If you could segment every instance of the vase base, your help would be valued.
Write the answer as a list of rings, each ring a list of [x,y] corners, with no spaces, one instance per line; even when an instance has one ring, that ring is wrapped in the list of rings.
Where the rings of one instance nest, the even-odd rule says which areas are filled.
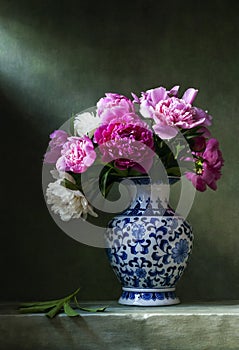
[[[162,289],[158,290],[146,289],[139,289],[123,288],[123,291],[121,296],[118,301],[118,303],[123,305],[140,306],[165,306],[179,304],[180,302],[179,298],[177,297],[175,293],[175,288],[163,291]]]

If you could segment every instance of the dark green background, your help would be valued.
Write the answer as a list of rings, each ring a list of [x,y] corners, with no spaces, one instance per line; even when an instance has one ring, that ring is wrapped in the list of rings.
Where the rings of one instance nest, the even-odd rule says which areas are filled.
[[[120,286],[109,266],[103,249],[86,246],[73,240],[60,230],[51,217],[45,204],[41,186],[42,157],[46,150],[50,133],[61,126],[71,115],[92,106],[107,92],[117,92],[130,96],[131,90],[138,94],[144,90],[161,85],[169,88],[179,83],[182,92],[189,87],[199,88],[199,93],[195,102],[199,107],[207,109],[214,118],[211,132],[219,139],[225,162],[218,190],[197,194],[189,219],[194,228],[195,240],[193,253],[189,266],[178,286],[178,293],[182,300],[201,299],[239,299],[238,179],[239,166],[238,157],[238,142],[239,126],[238,121],[239,45],[238,2],[230,1],[121,1],[117,2],[67,1],[0,0],[0,81],[1,139],[1,195],[0,300],[19,300],[53,298],[70,292],[81,285],[81,299],[115,299],[119,296]]]

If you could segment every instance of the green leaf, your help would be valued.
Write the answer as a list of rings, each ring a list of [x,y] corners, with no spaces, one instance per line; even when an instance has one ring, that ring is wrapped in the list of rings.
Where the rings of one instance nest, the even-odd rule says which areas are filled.
[[[188,140],[189,140],[202,135],[204,133],[194,133],[196,134],[186,135],[185,134],[185,138]]]
[[[95,308],[91,308],[81,307],[75,295],[74,297],[74,301],[77,307],[81,310],[89,312],[104,312],[108,306],[101,307]]]
[[[104,306],[104,307],[95,308],[91,308],[79,307],[77,307],[81,310],[89,312],[94,312],[92,313],[97,312],[104,312],[108,306]]]
[[[48,310],[53,307],[55,306],[51,304],[46,304],[44,305],[38,305],[27,307],[19,308],[20,313],[35,313],[44,312]]]
[[[172,167],[168,169],[167,170],[167,174],[173,176],[171,175],[176,176],[180,177],[181,175],[180,169],[177,167]]]
[[[201,130],[200,132],[201,126],[197,126],[197,127],[190,129],[188,129],[182,132],[182,133],[186,139],[189,139],[194,138],[203,134],[203,133]]]
[[[102,175],[101,180],[101,190],[104,197],[106,196],[106,192],[107,184],[108,177],[110,173],[112,170],[112,168],[110,168]]]
[[[79,293],[80,289],[79,287],[78,289],[76,289],[73,293],[66,297],[66,299],[74,297],[75,295]]]
[[[61,185],[69,189],[74,190],[79,190],[78,186],[69,181],[69,180],[65,178],[61,181]]]
[[[20,306],[19,311],[22,313],[44,312],[48,312],[46,314],[49,318],[53,318],[56,314],[58,314],[63,307],[64,307],[65,310],[65,304],[69,303],[70,300],[75,297],[78,292],[79,292],[80,288],[79,288],[66,297],[54,300],[46,301],[33,302],[25,303],[21,303]]]
[[[176,147],[176,153],[174,154],[174,158],[177,159],[179,154],[180,154],[180,152],[186,147],[183,145],[177,144]]]
[[[72,317],[79,316],[79,314],[70,306],[68,302],[64,303],[64,312],[65,312],[67,316]]]
[[[45,305],[49,305],[47,304],[54,306],[59,302],[61,301],[70,299],[76,295],[80,290],[80,288],[78,288],[78,289],[69,295],[62,298],[54,299],[56,300],[42,301],[38,301],[26,302],[20,303],[20,306],[26,306],[26,307],[30,306]]]
[[[46,314],[47,317],[52,318],[56,316],[61,310],[63,306],[64,302],[60,302],[48,312]]]

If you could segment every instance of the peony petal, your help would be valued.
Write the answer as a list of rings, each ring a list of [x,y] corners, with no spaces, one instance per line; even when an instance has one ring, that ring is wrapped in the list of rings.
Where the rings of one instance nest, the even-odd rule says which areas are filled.
[[[59,138],[63,138],[65,142],[65,140],[66,140],[68,136],[67,132],[66,132],[63,130],[59,129],[54,131],[50,134],[50,138],[53,139],[57,138],[57,139]]]
[[[93,149],[92,151],[90,151],[87,155],[84,160],[84,163],[86,167],[90,167],[94,162],[96,158],[96,153]]]
[[[150,113],[151,108],[149,107],[143,102],[144,103],[141,103],[139,111],[144,118],[152,118],[152,112]]]
[[[199,90],[192,88],[190,88],[186,90],[183,95],[182,98],[186,103],[188,103],[192,104],[197,95],[198,91]]]
[[[170,139],[174,137],[178,134],[178,128],[173,126],[165,125],[155,124],[153,127],[154,130],[157,135],[162,139]]]
[[[196,175],[196,173],[194,178],[193,176],[192,182],[195,187],[198,191],[203,192],[206,190],[206,184],[205,182],[200,175]]]
[[[44,163],[48,163],[51,164],[56,162],[57,160],[61,155],[61,151],[64,144],[67,141],[68,135],[64,130],[55,130],[54,132],[50,134],[51,141],[49,143],[49,150],[44,156]]]
[[[191,181],[193,185],[198,191],[203,192],[206,190],[206,183],[202,178],[201,176],[191,172],[187,172],[185,175],[187,179]]]
[[[101,119],[97,116],[99,115],[94,115],[94,113],[86,112],[80,114],[76,114],[74,121],[74,129],[77,136],[82,137],[87,134],[87,135],[92,136],[95,129],[100,125],[101,121]]]
[[[204,120],[203,122],[203,126],[210,126],[212,123],[212,116],[208,114],[208,113],[201,109],[196,107],[194,107],[195,112],[196,110],[196,114],[195,118],[199,120]]]
[[[131,94],[133,98],[133,103],[138,103],[139,105],[140,101],[139,97],[135,94],[131,92]]]
[[[159,87],[151,90],[148,90],[151,92],[151,96],[153,104],[154,105],[155,105],[160,101],[166,99],[167,99],[168,95],[167,97],[167,92],[165,88],[163,87]]]
[[[180,86],[178,85],[176,86],[174,86],[169,92],[168,90],[168,95],[173,96],[177,96],[178,92]]]
[[[56,165],[56,169],[61,172],[62,170],[64,173],[67,169],[66,170],[66,165],[64,159],[64,157],[62,156],[57,160]]]
[[[58,149],[54,150],[52,150],[45,153],[44,158],[44,163],[52,164],[56,163],[56,162],[60,156],[61,154],[60,150]]]
[[[217,189],[217,185],[215,181],[214,181],[209,184],[208,185],[212,190],[216,191]]]
[[[207,138],[211,137],[211,133],[206,127],[202,126],[198,131],[200,133],[202,133],[201,137],[202,136],[204,137]]]

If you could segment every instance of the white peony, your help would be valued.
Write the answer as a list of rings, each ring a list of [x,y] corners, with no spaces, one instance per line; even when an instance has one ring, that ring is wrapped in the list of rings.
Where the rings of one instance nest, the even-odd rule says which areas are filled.
[[[46,191],[47,201],[48,204],[52,205],[51,209],[54,213],[59,215],[63,221],[68,221],[71,219],[77,219],[81,217],[85,220],[88,214],[92,215],[95,217],[99,216],[95,213],[85,197],[79,190],[73,190],[69,189],[62,185],[61,186],[62,179],[59,179],[54,182],[49,184]]]
[[[60,171],[55,168],[49,172],[51,173],[51,174],[53,178],[57,180],[62,179],[60,180],[66,179],[72,183],[74,184],[76,183],[74,179],[69,173],[62,171]]]
[[[87,135],[90,137],[92,137],[96,128],[101,124],[101,121],[98,115],[94,115],[94,113],[86,112],[85,113],[77,114],[74,120],[74,128],[77,135],[81,137],[85,135]]]

